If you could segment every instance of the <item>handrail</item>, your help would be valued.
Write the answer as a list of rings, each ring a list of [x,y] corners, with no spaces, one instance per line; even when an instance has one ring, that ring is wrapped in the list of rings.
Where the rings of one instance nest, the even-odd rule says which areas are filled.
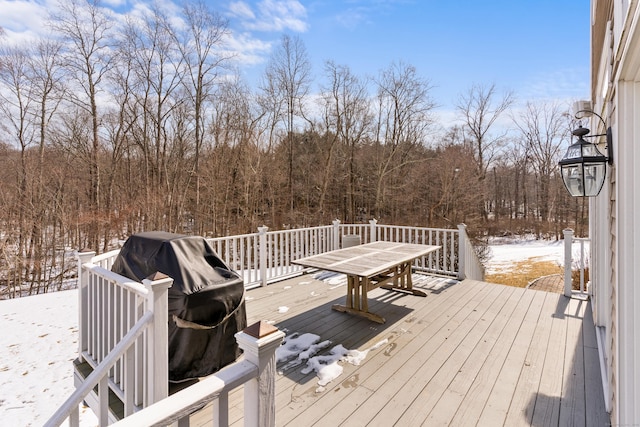
[[[77,410],[78,406],[91,391],[104,377],[108,375],[108,371],[129,348],[144,331],[144,330],[153,320],[154,315],[152,311],[147,311],[96,368],[85,380],[81,386],[73,393],[44,425],[46,427],[56,427],[61,425],[73,412]]]
[[[141,296],[149,296],[149,289],[142,284],[134,281],[104,268],[89,262],[83,264],[82,267],[85,268],[95,274],[104,278],[109,281],[114,282],[123,287]]]
[[[170,424],[175,422],[179,425],[188,425],[188,417],[212,402],[218,401],[213,410],[215,414],[212,425],[228,426],[228,392],[244,384],[244,425],[250,427],[275,427],[275,368],[276,364],[275,353],[286,333],[263,322],[259,322],[235,334],[236,341],[243,352],[244,359],[228,366],[214,374],[191,386],[141,410],[114,424],[120,427],[157,426]]]
[[[187,388],[180,391],[163,400],[117,422],[113,426],[122,427],[138,427],[144,425],[168,425],[192,414],[218,398],[223,392],[231,390],[247,382],[258,375],[258,366],[244,360],[235,363]]]
[[[92,257],[92,261],[93,263],[97,263],[111,258],[115,258],[119,253],[121,249],[116,249],[104,253],[102,254],[96,255]]]

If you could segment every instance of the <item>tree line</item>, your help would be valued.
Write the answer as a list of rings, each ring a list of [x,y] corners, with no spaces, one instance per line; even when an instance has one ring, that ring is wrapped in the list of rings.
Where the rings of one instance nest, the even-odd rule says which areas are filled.
[[[261,224],[277,229],[329,224],[334,218],[352,224],[375,218],[384,223],[434,227],[454,227],[463,221],[476,236],[525,232],[557,236],[568,224],[585,234],[585,201],[569,198],[559,177],[557,163],[573,124],[561,105],[549,102],[529,102],[517,110],[513,93],[500,94],[494,84],[472,86],[460,95],[456,106],[460,124],[447,127],[438,122],[431,83],[410,64],[394,61],[372,77],[355,74],[348,66],[325,61],[321,76],[313,77],[308,53],[300,37],[283,35],[267,63],[257,87],[250,87],[234,67],[233,55],[226,45],[229,23],[202,2],[186,2],[179,13],[151,5],[119,20],[93,0],[63,0],[50,17],[47,37],[16,44],[0,32],[0,299],[59,289],[76,268],[72,250],[84,248],[105,252],[119,239],[143,230],[160,230],[213,237],[254,232]]]

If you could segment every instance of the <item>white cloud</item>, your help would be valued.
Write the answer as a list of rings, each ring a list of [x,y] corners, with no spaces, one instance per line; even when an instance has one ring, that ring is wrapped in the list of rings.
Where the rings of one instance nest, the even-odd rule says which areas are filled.
[[[530,82],[526,82],[521,91],[520,97],[527,99],[552,99],[572,97],[583,99],[584,98],[589,98],[590,91],[589,84],[589,72],[585,69],[560,69],[536,75]]]
[[[2,12],[0,15],[0,26],[13,31],[24,31],[30,29],[34,29],[41,25],[46,16],[46,12],[42,4],[29,1],[14,1],[0,0],[0,9]]]
[[[105,6],[113,8],[117,8],[126,5],[127,1],[125,0],[102,0],[102,2]]]
[[[266,57],[271,50],[272,44],[263,40],[258,39],[252,36],[251,33],[244,32],[231,34],[225,39],[225,44],[228,54],[233,55],[235,62],[241,65],[255,65],[264,62]]]
[[[249,20],[253,20],[256,18],[255,15],[248,4],[242,1],[238,1],[236,2],[232,2],[229,6],[229,10],[231,15],[240,19]]]
[[[457,110],[453,108],[446,109],[442,109],[434,111],[435,122],[441,125],[442,127],[447,128],[451,127],[455,125],[461,125],[462,123],[460,116]]]
[[[45,23],[48,17],[47,6],[46,4],[30,1],[16,0],[18,1],[0,0],[0,27],[4,28],[8,39],[16,42],[25,41],[47,32]]]
[[[336,16],[335,19],[340,25],[352,31],[362,23],[370,22],[369,16],[369,11],[365,9],[360,7],[361,8],[352,8],[344,11]]]
[[[372,17],[377,16],[383,16],[390,11],[400,8],[405,7],[410,4],[415,2],[412,0],[391,0],[361,1],[356,0],[346,3],[351,5],[338,14],[334,18],[338,24],[352,31],[357,27],[363,24],[371,24],[374,22]]]
[[[308,27],[306,20],[307,13],[305,8],[298,0],[264,0],[257,3],[255,12],[246,2],[235,2],[230,5],[229,14],[233,17],[239,19],[243,28],[252,31],[279,32],[289,30],[297,32],[303,32],[307,31]]]

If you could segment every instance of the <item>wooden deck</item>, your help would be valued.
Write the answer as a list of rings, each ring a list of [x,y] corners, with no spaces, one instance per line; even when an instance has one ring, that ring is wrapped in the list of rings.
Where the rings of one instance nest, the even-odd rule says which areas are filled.
[[[333,304],[345,302],[346,279],[340,284],[330,284],[307,275],[247,292],[247,308],[249,324],[259,320],[271,321],[284,332],[312,333],[350,349],[365,350],[384,340],[389,341],[370,352],[358,367],[344,362],[342,375],[321,389],[314,373],[304,375],[300,372],[304,365],[284,371],[280,365],[276,386],[276,425],[281,426],[416,426],[420,425],[489,426],[604,426],[610,423],[605,411],[595,334],[589,301],[572,300],[558,294],[466,280],[461,283],[451,279],[414,274],[414,286],[428,293],[426,298],[378,289],[370,293],[370,310],[387,318],[385,325],[329,309]],[[242,389],[230,394],[230,423],[242,426]],[[211,409],[206,408],[191,418],[191,425],[211,425]]]

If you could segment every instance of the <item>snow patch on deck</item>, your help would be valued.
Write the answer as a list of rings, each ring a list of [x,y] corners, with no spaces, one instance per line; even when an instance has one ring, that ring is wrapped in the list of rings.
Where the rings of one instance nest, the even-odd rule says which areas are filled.
[[[339,363],[347,363],[357,366],[362,363],[370,351],[380,348],[388,343],[387,339],[382,340],[364,351],[347,349],[341,344],[335,345],[327,354],[315,355],[333,344],[328,340],[322,341],[318,335],[309,333],[294,333],[285,337],[282,344],[276,351],[276,362],[282,365],[278,372],[282,375],[286,371],[306,363],[306,366],[299,371],[305,375],[315,371],[319,387],[316,392],[323,392],[325,386],[342,375],[344,367]]]

